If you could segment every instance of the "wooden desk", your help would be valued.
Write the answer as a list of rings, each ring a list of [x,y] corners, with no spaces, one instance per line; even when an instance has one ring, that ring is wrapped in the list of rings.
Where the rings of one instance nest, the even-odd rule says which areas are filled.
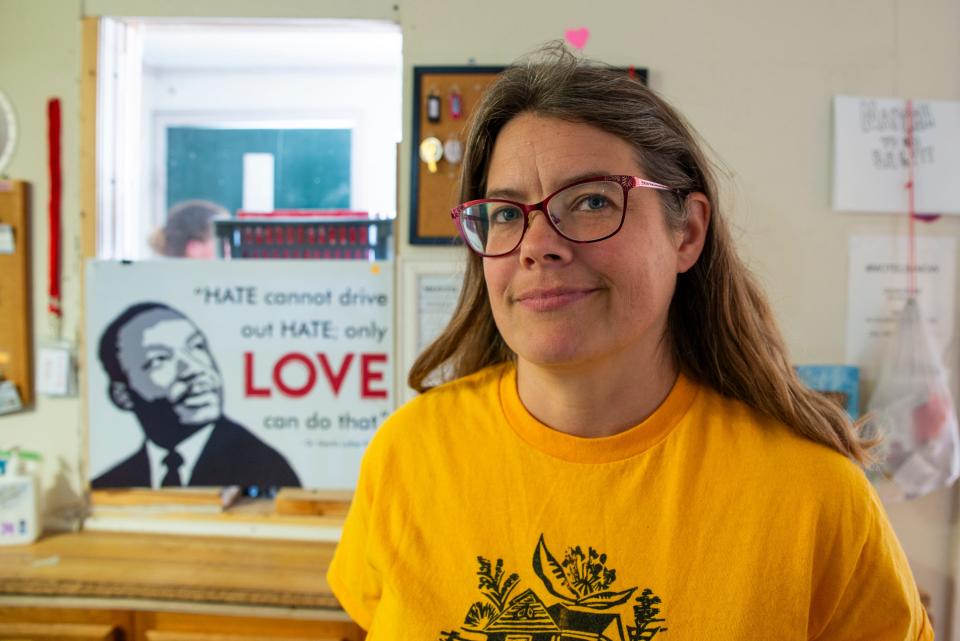
[[[212,641],[296,639],[362,641],[364,632],[342,612],[324,577],[335,546],[324,543],[188,537],[97,532],[53,534],[30,546],[0,547],[0,639],[102,639],[167,641]]]

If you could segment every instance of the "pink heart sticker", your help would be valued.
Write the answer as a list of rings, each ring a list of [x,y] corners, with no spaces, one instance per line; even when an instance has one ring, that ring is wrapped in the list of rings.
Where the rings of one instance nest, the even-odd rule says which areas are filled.
[[[571,46],[577,49],[582,49],[586,44],[590,34],[589,29],[584,27],[576,29],[569,29],[565,31],[565,39]]]

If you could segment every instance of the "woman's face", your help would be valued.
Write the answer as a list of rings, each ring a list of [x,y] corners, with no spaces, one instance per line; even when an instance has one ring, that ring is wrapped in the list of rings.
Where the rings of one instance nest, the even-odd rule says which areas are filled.
[[[579,244],[564,239],[549,226],[541,212],[531,212],[530,225],[519,248],[507,256],[483,259],[484,274],[494,318],[504,339],[523,361],[544,366],[583,365],[614,359],[633,359],[639,368],[670,348],[660,340],[665,336],[668,311],[678,273],[691,267],[682,232],[671,232],[666,225],[658,191],[637,188],[630,191],[624,224],[618,235],[596,243]],[[620,138],[589,125],[524,113],[507,123],[495,141],[488,172],[486,197],[501,197],[528,203],[536,202],[578,178],[605,175],[632,175],[644,178],[631,146]]]

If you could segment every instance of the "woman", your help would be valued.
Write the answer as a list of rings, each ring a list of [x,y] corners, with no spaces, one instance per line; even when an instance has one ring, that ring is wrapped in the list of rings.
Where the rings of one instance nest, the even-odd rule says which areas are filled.
[[[930,639],[933,635],[902,551],[874,493],[856,464],[868,455],[842,410],[799,384],[765,298],[735,254],[707,162],[685,121],[651,91],[616,69],[589,64],[556,47],[537,59],[504,71],[479,106],[466,145],[460,205],[453,213],[471,255],[458,308],[444,334],[418,359],[409,382],[422,392],[425,377],[444,367],[458,378],[417,397],[382,426],[365,455],[358,487],[328,579],[343,607],[376,639],[652,639],[669,630],[672,639]]]
[[[168,213],[166,225],[153,233],[149,242],[154,251],[163,256],[208,259],[217,258],[216,241],[214,233],[214,220],[230,217],[229,212],[221,206],[206,200],[195,199],[180,202],[173,206]]]

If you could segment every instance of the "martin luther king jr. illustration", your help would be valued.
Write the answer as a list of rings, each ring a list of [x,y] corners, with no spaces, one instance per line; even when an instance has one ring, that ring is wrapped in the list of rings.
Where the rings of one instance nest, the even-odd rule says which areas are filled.
[[[92,488],[253,485],[282,487],[300,486],[299,478],[283,455],[262,441],[245,428],[223,415],[223,379],[203,332],[181,312],[161,303],[146,302],[131,306],[112,321],[100,337],[99,359],[109,378],[107,394],[118,408],[135,414],[143,431],[144,444],[129,457],[92,480]]]

